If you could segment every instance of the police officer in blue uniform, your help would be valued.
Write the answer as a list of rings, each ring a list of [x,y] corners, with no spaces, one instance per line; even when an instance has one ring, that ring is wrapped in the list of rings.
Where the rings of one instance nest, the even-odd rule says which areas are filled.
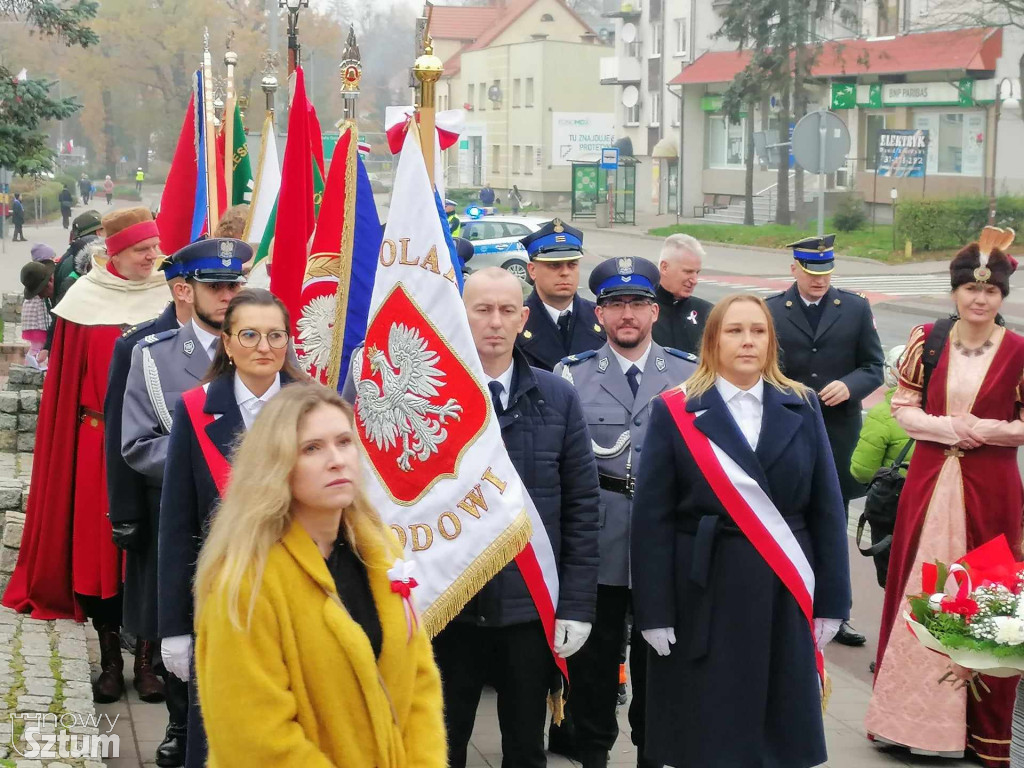
[[[166,273],[184,278],[192,296],[192,319],[179,327],[145,336],[134,348],[122,407],[119,451],[125,462],[135,471],[146,478],[148,517],[144,554],[145,567],[135,577],[126,581],[126,605],[133,605],[149,637],[158,638],[157,619],[158,582],[157,576],[158,518],[172,415],[176,403],[183,392],[196,386],[205,375],[219,342],[220,326],[229,301],[245,284],[241,266],[253,256],[251,247],[237,239],[217,238],[198,241],[178,251],[164,267]],[[181,766],[184,762],[187,733],[188,694],[186,682],[168,674],[168,693],[173,690],[182,703],[171,715],[166,738],[157,751],[156,761],[158,766]]]
[[[869,303],[859,294],[830,286],[835,263],[834,249],[835,235],[811,237],[789,245],[795,255],[791,270],[795,280],[789,289],[766,299],[776,327],[780,349],[780,363],[786,375],[806,385],[818,394],[823,418],[837,469],[844,503],[848,509],[849,501],[864,494],[864,489],[850,474],[851,459],[862,425],[862,400],[883,384],[884,356]],[[844,645],[861,646],[866,639],[845,621],[835,639]]]
[[[517,340],[517,346],[526,357],[530,365],[550,371],[564,356],[600,348],[605,342],[604,330],[597,320],[593,303],[576,295],[579,284],[579,262],[583,255],[582,248],[583,233],[555,218],[537,231],[519,240],[530,257],[528,272],[535,288],[525,302],[530,311],[528,320]]]
[[[600,557],[597,611],[593,629],[583,648],[569,659],[571,689],[567,709],[573,724],[573,750],[585,768],[604,768],[618,732],[616,709],[621,649],[630,602],[629,573],[630,521],[634,479],[637,474],[652,398],[686,380],[695,369],[695,355],[656,344],[652,339],[652,328],[660,313],[655,293],[659,278],[659,268],[644,258],[624,257],[607,259],[592,272],[588,284],[597,299],[597,317],[607,334],[607,341],[600,349],[567,356],[554,371],[574,385],[580,398],[598,465],[600,485]],[[646,644],[635,631],[630,665],[633,696],[629,712],[633,741],[643,755]],[[639,755],[638,766],[651,764]]]

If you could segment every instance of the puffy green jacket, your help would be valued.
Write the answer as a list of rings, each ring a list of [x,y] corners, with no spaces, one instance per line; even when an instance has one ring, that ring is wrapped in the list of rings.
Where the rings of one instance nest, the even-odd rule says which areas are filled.
[[[865,419],[851,462],[851,474],[856,481],[865,484],[870,482],[877,470],[884,466],[891,466],[909,439],[907,434],[891,414],[891,402],[895,389],[891,389],[886,393],[884,402],[879,403],[870,410]],[[909,462],[914,450],[912,446],[905,461]]]

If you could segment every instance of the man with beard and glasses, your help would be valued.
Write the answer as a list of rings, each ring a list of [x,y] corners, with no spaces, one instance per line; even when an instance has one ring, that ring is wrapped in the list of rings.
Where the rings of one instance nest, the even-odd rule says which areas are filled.
[[[592,271],[588,284],[597,299],[596,315],[607,335],[607,343],[599,349],[568,356],[554,370],[574,385],[580,398],[598,465],[601,498],[600,557],[596,619],[587,642],[568,662],[572,690],[567,707],[574,731],[573,749],[584,768],[605,768],[618,732],[616,713],[619,675],[627,613],[630,609],[630,520],[634,484],[653,397],[682,383],[695,369],[696,356],[652,342],[652,328],[660,315],[656,295],[660,270],[645,258],[609,258]],[[631,641],[630,668],[633,693],[629,719],[640,768],[651,765],[643,756],[647,645],[634,628]]]
[[[122,412],[119,451],[130,468],[146,478],[146,508],[148,513],[144,520],[115,525],[114,532],[119,545],[129,552],[129,576],[125,590],[125,617],[135,617],[136,633],[148,640],[158,640],[157,607],[158,598],[157,559],[159,507],[171,424],[171,415],[182,393],[198,385],[208,369],[219,343],[221,326],[230,300],[244,287],[243,264],[253,256],[251,246],[232,238],[215,238],[196,242],[178,251],[166,266],[176,299],[179,295],[191,303],[192,319],[178,328],[145,337],[133,350]],[[156,750],[157,766],[183,766],[186,748],[188,703],[187,683],[167,673],[169,724],[163,741]],[[144,568],[131,569],[133,560],[145,564]]]

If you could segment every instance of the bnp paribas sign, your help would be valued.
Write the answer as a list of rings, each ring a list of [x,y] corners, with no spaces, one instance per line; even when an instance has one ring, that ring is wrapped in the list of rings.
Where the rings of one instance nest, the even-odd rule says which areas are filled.
[[[963,78],[956,82],[891,83],[887,84],[877,83],[869,84],[833,83],[831,90],[831,106],[833,110],[850,109],[855,107],[880,108],[892,106],[972,106],[976,104],[974,89],[975,81],[970,78]]]

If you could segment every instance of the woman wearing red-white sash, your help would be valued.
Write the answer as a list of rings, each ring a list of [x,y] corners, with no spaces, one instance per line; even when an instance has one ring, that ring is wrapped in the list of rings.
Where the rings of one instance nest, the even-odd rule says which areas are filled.
[[[815,766],[826,761],[821,699],[824,674],[821,650],[848,616],[851,599],[845,518],[837,475],[815,394],[782,374],[778,365],[778,345],[770,314],[760,297],[741,293],[721,299],[709,315],[702,342],[700,366],[691,378],[653,403],[633,508],[631,539],[635,617],[649,645],[646,758],[678,768],[727,766],[735,768]]]
[[[950,263],[951,286],[958,317],[943,339],[941,324],[918,326],[911,331],[892,402],[893,415],[910,436],[918,441],[901,495],[892,546],[880,632],[874,688],[865,723],[869,737],[884,745],[899,744],[914,752],[957,758],[970,749],[985,766],[1009,765],[1013,701],[1017,678],[984,678],[987,688],[979,700],[952,686],[935,684],[948,668],[948,659],[925,649],[907,629],[900,617],[907,605],[906,596],[921,590],[921,565],[939,560],[950,563],[1002,533],[1015,554],[1020,557],[1024,490],[1017,461],[1018,447],[1024,444],[1024,338],[997,324],[997,314],[1010,290],[1010,279],[1017,266],[1007,251],[1014,238],[1013,231],[986,227],[978,241],[963,248]],[[927,361],[936,361],[926,384]]]

